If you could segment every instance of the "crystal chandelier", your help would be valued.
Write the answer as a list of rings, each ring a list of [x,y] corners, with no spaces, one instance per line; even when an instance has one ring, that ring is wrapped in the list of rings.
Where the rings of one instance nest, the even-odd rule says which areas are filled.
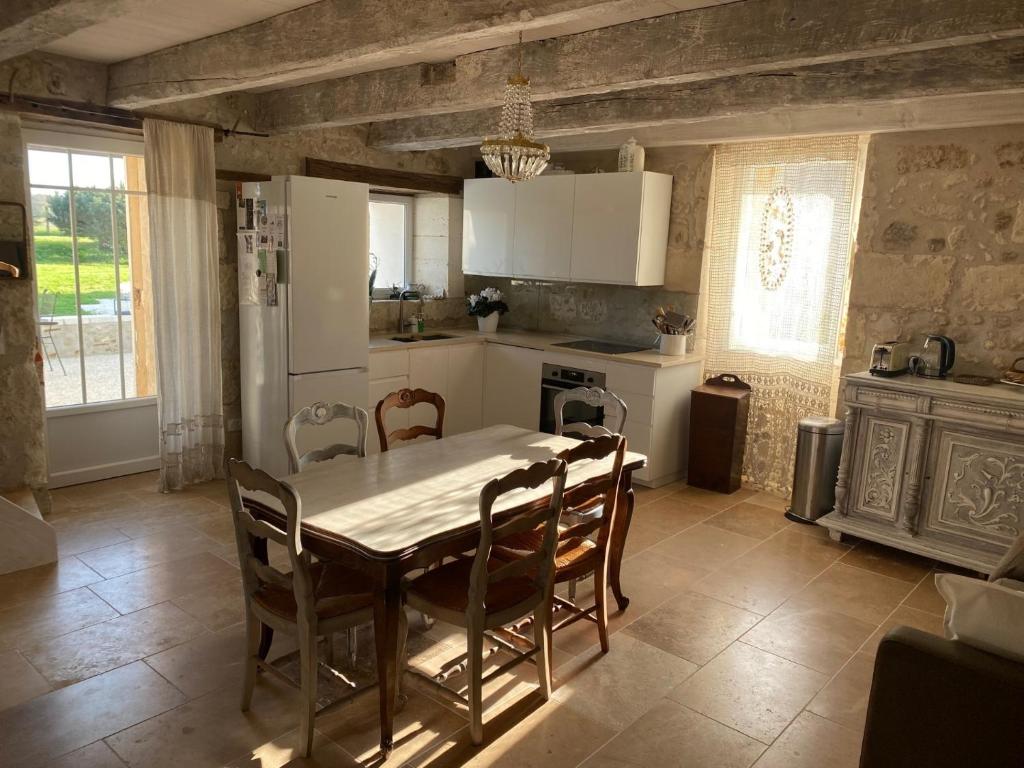
[[[544,170],[550,157],[549,146],[534,141],[530,80],[522,75],[522,31],[519,37],[517,74],[508,78],[505,89],[498,138],[487,138],[481,145],[481,154],[488,168],[497,176],[516,182],[532,179]]]

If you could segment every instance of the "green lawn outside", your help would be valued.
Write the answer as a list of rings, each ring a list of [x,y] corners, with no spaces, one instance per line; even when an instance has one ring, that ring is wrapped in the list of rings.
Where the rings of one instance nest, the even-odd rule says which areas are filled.
[[[39,291],[46,289],[58,296],[55,312],[56,316],[72,316],[76,314],[75,299],[75,276],[72,258],[72,240],[70,236],[48,234],[37,231],[34,240]],[[83,308],[102,299],[114,299],[117,286],[112,253],[101,248],[93,238],[78,237],[78,244],[80,285]],[[121,278],[125,282],[131,278],[127,257],[122,255],[120,266]]]

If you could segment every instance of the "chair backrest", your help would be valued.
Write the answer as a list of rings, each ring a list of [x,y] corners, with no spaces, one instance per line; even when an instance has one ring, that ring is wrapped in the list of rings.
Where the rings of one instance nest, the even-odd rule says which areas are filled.
[[[606,435],[586,440],[560,453],[559,457],[570,466],[581,461],[599,461],[614,456],[610,473],[597,476],[575,486],[564,494],[562,513],[563,520],[570,520],[577,515],[582,521],[571,525],[560,533],[560,539],[589,535],[598,530],[597,543],[600,548],[605,546],[615,525],[627,440],[622,435]],[[603,507],[603,513],[598,517],[584,515],[599,506]]]
[[[466,612],[482,620],[486,612],[487,594],[497,583],[513,577],[526,577],[532,580],[534,591],[524,602],[507,610],[520,616],[544,599],[553,584],[554,557],[558,534],[558,522],[561,512],[567,469],[566,463],[559,458],[537,463],[488,482],[481,491],[479,498],[481,525],[480,541],[472,567]],[[491,570],[489,564],[492,546],[508,536],[539,528],[543,530],[542,544],[538,549],[521,558]],[[540,500],[494,514],[493,507],[498,498],[513,491],[536,488],[549,481],[552,485],[551,494]],[[524,604],[530,604],[522,614],[518,612]]]
[[[44,289],[38,299],[38,306],[39,318],[52,321],[54,316],[57,299],[57,295],[53,293],[48,289]]]
[[[310,621],[315,618],[314,587],[310,572],[311,556],[303,549],[300,536],[301,516],[301,502],[291,487],[242,461],[230,459],[227,468],[229,492],[244,592],[249,597],[267,584],[293,590],[300,617]],[[243,492],[260,492],[276,499],[286,514],[286,525],[284,529],[264,520],[257,519],[245,503]],[[291,573],[284,573],[268,564],[267,540],[273,541],[287,548],[292,568]]]
[[[579,435],[585,437],[596,437],[604,435],[621,434],[627,417],[627,407],[624,401],[614,393],[597,387],[581,387],[559,392],[554,399],[555,425],[555,435]],[[603,408],[605,426],[596,426],[581,422],[564,423],[564,408],[567,402],[581,401],[590,406]]]
[[[301,472],[308,464],[329,460],[339,455],[354,455],[360,457],[366,457],[366,440],[368,416],[364,409],[342,403],[330,403],[316,402],[310,406],[304,407],[290,418],[284,427],[284,438],[293,470]],[[355,421],[358,433],[356,445],[338,443],[312,450],[300,455],[297,446],[297,433],[299,428],[306,425],[315,426],[323,426],[341,418]]]
[[[424,436],[434,436],[437,440],[442,438],[445,409],[445,401],[441,395],[420,388],[414,389],[403,388],[386,396],[376,405],[375,418],[381,451],[386,452],[395,442],[411,440]],[[436,410],[436,420],[434,426],[417,425],[406,428],[399,428],[388,433],[385,426],[386,413],[393,408],[407,409],[421,403],[426,403],[434,406]]]

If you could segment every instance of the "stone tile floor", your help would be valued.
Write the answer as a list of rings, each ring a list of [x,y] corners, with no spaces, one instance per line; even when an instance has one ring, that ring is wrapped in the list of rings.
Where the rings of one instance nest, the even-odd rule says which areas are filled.
[[[612,618],[611,653],[601,656],[594,627],[581,622],[555,635],[556,690],[552,701],[542,705],[529,664],[486,687],[485,746],[471,747],[463,711],[408,674],[405,683],[409,699],[396,722],[396,750],[389,766],[638,766],[840,768],[856,766],[875,649],[886,629],[902,623],[940,634],[943,605],[933,586],[934,563],[864,542],[833,543],[820,528],[789,523],[782,516],[783,500],[747,489],[725,497],[677,484],[656,490],[640,489],[622,580],[632,605]],[[174,495],[158,494],[152,473],[57,490],[52,521],[60,534],[59,564],[0,577],[0,765],[93,768],[340,766],[376,765],[378,732],[376,688],[371,688],[318,718],[314,757],[294,759],[295,693],[276,681],[260,678],[250,713],[238,711],[243,634],[239,576],[224,485],[217,482]],[[438,623],[426,631],[413,619],[409,664],[431,673],[465,647],[458,630]],[[358,667],[372,672],[372,629],[362,629]],[[294,651],[284,638],[275,642],[274,657]],[[591,582],[580,585],[579,600],[588,599]]]

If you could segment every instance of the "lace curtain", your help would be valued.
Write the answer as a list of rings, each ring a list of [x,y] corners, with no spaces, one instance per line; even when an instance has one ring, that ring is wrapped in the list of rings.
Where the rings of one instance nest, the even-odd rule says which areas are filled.
[[[168,491],[223,476],[224,439],[222,397],[219,278],[214,143],[212,128],[148,119],[144,121],[146,175],[150,226],[150,254],[153,288],[162,489]]]
[[[751,486],[788,495],[791,490],[797,423],[802,416],[831,414],[838,381],[839,340],[845,315],[849,271],[863,165],[863,142],[857,137],[820,138],[719,146],[715,152],[712,196],[703,282],[703,325],[706,335],[706,376],[732,372],[753,386],[742,480]]]

